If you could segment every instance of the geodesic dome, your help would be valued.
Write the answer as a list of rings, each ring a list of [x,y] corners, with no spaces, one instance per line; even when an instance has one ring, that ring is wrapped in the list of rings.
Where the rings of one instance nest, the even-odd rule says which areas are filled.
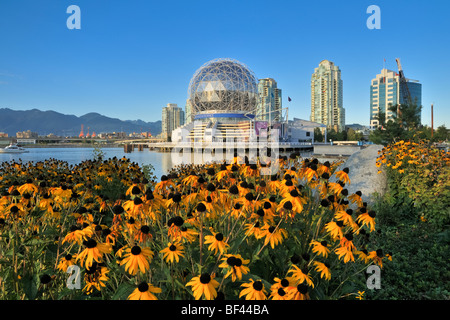
[[[190,81],[188,95],[192,108],[193,114],[210,110],[223,111],[244,111],[254,113],[257,105],[257,80],[254,74],[248,67],[236,60],[225,58],[221,58],[212,60],[206,63],[197,70]]]

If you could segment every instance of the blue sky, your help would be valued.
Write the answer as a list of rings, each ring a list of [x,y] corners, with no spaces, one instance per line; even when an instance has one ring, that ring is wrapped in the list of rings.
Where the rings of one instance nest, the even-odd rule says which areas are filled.
[[[431,125],[430,104],[434,104],[435,127],[444,124],[450,128],[450,25],[448,21],[450,2],[433,0],[427,1],[404,0],[390,1],[372,0],[336,1],[262,0],[192,1],[106,0],[44,0],[36,1],[14,0],[0,0],[0,108],[53,110],[79,116],[89,112],[96,112],[119,119],[154,121],[161,119],[161,108],[168,103],[176,103],[184,108],[190,78],[202,64],[216,58],[233,58],[249,66],[258,78],[273,77],[283,91],[283,107],[289,107],[289,118],[310,119],[310,79],[315,67],[324,59],[331,60],[341,68],[344,87],[344,106],[346,110],[346,123],[369,124],[369,93],[370,81],[382,69],[384,58],[388,69],[397,70],[395,59],[400,57],[406,77],[422,82],[423,123]],[[70,30],[66,27],[67,7],[73,4],[81,8],[81,30]],[[370,30],[366,27],[367,7],[373,4],[381,8],[381,30]]]

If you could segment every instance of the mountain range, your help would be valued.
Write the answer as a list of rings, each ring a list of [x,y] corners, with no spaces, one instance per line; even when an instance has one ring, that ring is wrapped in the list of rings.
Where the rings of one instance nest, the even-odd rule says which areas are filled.
[[[130,133],[135,132],[149,132],[154,136],[158,135],[161,131],[161,121],[151,122],[147,122],[140,120],[122,120],[105,116],[98,113],[92,112],[79,117],[74,115],[68,115],[53,111],[42,111],[37,109],[25,110],[14,110],[7,108],[0,108],[0,132],[4,132],[11,136],[15,136],[17,132],[29,130],[43,136],[51,133],[60,136],[78,136],[81,130],[83,124],[85,134],[89,131],[92,135],[93,131],[97,134],[101,133],[122,132]]]

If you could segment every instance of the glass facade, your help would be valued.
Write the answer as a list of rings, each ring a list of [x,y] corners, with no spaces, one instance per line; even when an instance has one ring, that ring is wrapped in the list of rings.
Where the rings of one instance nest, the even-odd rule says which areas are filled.
[[[251,70],[247,67],[238,61],[231,59],[216,59],[206,63],[196,71],[190,82],[188,95],[191,105],[192,117],[199,112],[211,110],[238,111],[256,112],[257,100],[257,79]]]
[[[381,73],[377,75],[375,79],[372,80],[370,88],[370,127],[378,127],[379,123],[377,118],[381,111],[386,115],[386,121],[392,119],[393,113],[389,109],[390,105],[394,106],[400,104],[404,104],[406,103],[401,95],[399,75],[394,71],[382,69]],[[416,102],[419,107],[422,103],[421,94],[422,96],[422,85],[417,82],[408,82],[407,85],[413,101]]]

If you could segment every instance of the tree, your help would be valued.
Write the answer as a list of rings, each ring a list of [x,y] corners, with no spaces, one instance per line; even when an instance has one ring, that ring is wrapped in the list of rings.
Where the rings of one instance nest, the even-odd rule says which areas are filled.
[[[420,121],[420,115],[422,107],[414,104],[393,105],[395,106],[390,105],[388,109],[391,113],[391,117],[386,121],[387,117],[383,112],[380,112],[377,118],[379,122],[379,127],[370,133],[369,140],[373,142],[373,143],[386,145],[396,140],[406,140],[418,138],[417,133],[422,128]]]
[[[314,141],[317,142],[325,142],[323,141],[324,139],[324,135],[322,133],[321,129],[317,127],[314,130]]]

